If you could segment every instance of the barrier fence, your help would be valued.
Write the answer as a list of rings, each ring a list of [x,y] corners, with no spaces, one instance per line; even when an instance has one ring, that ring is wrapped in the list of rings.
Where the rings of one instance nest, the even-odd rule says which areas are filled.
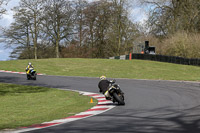
[[[200,59],[194,58],[189,59],[189,58],[178,57],[174,56],[158,55],[154,54],[156,55],[148,54],[139,54],[133,53],[130,55],[124,55],[112,57],[108,58],[111,59],[116,59],[129,60],[129,56],[132,56],[131,59],[149,60],[154,61],[165,62],[178,64],[189,65],[200,66]]]

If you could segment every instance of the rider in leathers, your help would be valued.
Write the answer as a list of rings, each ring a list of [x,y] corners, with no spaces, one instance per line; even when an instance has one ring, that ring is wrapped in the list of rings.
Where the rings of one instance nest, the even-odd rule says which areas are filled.
[[[107,100],[111,100],[112,99],[110,95],[108,90],[109,88],[110,86],[111,88],[111,83],[112,83],[116,82],[114,80],[110,80],[110,81],[106,79],[106,77],[105,76],[101,76],[100,79],[101,80],[98,85],[98,86],[100,90],[98,90],[102,93],[103,93]],[[125,94],[120,90],[122,89],[119,89],[120,93]]]
[[[109,92],[107,91],[109,88],[111,82],[108,80],[107,80],[105,76],[101,76],[100,79],[101,80],[98,85],[99,89],[99,92],[103,93],[105,95],[106,99],[110,100],[111,99],[110,96]]]
[[[26,68],[26,73],[29,74],[30,72],[30,68],[33,68],[33,66],[31,62],[29,62],[28,66]]]

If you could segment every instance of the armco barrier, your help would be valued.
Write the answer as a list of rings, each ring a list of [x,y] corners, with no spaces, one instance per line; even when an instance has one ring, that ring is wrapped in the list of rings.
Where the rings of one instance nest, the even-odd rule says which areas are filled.
[[[194,58],[196,59],[190,58],[192,59],[187,58],[172,56],[161,55],[157,55],[145,54],[133,53],[132,55],[132,59],[148,60],[163,62],[173,63],[178,64],[189,65],[200,66],[200,59]],[[120,56],[111,57],[108,59],[124,59],[128,60],[129,59],[129,55],[124,55]]]

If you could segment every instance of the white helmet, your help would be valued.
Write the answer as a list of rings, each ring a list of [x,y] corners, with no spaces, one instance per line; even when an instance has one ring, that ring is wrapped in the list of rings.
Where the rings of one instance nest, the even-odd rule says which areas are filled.
[[[28,64],[28,65],[32,65],[30,61]]]
[[[101,76],[100,79],[101,80],[106,80],[106,77],[105,76]]]

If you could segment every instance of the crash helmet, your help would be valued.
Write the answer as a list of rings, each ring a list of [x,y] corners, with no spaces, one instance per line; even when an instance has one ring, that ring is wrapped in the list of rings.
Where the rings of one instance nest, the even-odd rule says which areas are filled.
[[[100,79],[101,80],[106,80],[106,77],[105,76],[101,76]]]
[[[30,63],[29,61],[28,65],[32,65],[31,61]]]

